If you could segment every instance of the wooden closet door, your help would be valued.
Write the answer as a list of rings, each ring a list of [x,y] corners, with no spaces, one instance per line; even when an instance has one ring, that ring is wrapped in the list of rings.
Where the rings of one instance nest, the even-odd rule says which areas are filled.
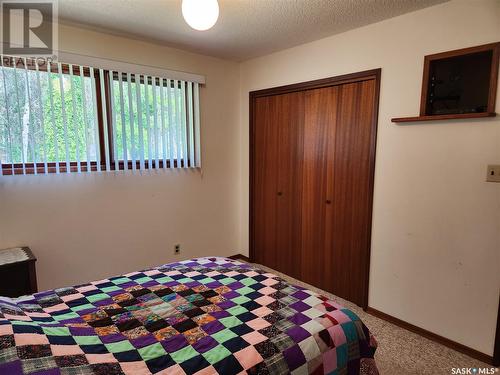
[[[253,211],[254,219],[254,251],[255,261],[292,276],[298,277],[300,266],[298,259],[300,252],[300,213],[302,148],[302,140],[304,117],[304,92],[293,93],[257,98],[254,107],[254,169],[253,193],[254,207]]]
[[[376,84],[375,79],[340,85],[339,88],[337,118],[335,124],[335,136],[329,138],[329,165],[327,179],[327,200],[331,201],[327,213],[327,220],[332,223],[325,239],[325,251],[330,258],[329,264],[331,268],[323,273],[330,278],[330,290],[335,294],[363,306],[367,303],[368,272],[370,253],[371,217],[372,207],[374,158],[375,146]]]
[[[331,291],[333,287],[331,283],[334,279],[331,274],[332,270],[329,266],[333,261],[332,256],[325,248],[325,239],[332,226],[331,215],[327,215],[327,211],[331,207],[326,203],[328,186],[328,170],[333,168],[334,141],[337,117],[338,94],[339,90],[336,86],[305,91],[305,109],[302,188],[303,186],[301,212],[302,216],[301,269],[301,280],[323,289]]]

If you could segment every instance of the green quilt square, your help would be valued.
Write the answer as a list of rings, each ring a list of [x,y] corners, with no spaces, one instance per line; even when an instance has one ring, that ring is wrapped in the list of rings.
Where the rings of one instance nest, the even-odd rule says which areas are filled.
[[[102,343],[98,336],[73,336],[73,337],[75,341],[78,345],[91,345],[102,344]]]
[[[71,334],[69,328],[65,327],[42,327],[43,331],[45,335],[58,336],[71,336]]]
[[[71,307],[71,310],[76,312],[88,309],[92,309],[95,307],[92,304],[88,303],[86,304],[80,305],[73,307]]]
[[[151,345],[138,349],[138,351],[144,361],[145,361],[158,358],[166,354],[166,352],[160,343],[156,343]]]
[[[246,278],[239,281],[244,285],[247,286],[253,285],[257,283],[257,281],[256,281],[252,278]]]
[[[70,312],[68,313],[56,316],[53,316],[54,319],[58,321],[66,320],[71,319],[77,318],[81,317],[76,313],[74,312]]]
[[[235,316],[242,314],[247,312],[248,310],[241,306],[237,305],[238,306],[234,306],[226,310],[228,312],[232,315]]]
[[[237,280],[233,279],[235,278],[228,277],[223,279],[218,280],[221,284],[226,285],[236,282]]]
[[[247,302],[251,301],[251,299],[245,296],[241,296],[231,299],[231,301],[239,305],[243,304]]]
[[[253,292],[255,292],[255,290],[246,286],[245,287],[238,289],[235,291],[241,295],[244,295],[249,294]]]
[[[221,324],[222,324],[227,328],[231,328],[239,325],[242,324],[242,320],[241,322],[238,318],[232,316],[230,317],[222,318],[219,320]]]
[[[165,284],[174,280],[170,277],[168,276],[164,276],[166,277],[163,277],[156,279],[157,282],[161,284]]]
[[[228,349],[221,345],[219,345],[208,351],[202,354],[205,359],[212,365],[231,355],[231,353]]]
[[[220,331],[213,334],[212,335],[212,336],[217,342],[222,343],[223,343],[237,336],[235,333],[228,329],[224,329]]]
[[[109,286],[111,287],[107,287],[100,289],[103,291],[101,292],[107,293],[120,290],[122,289],[117,286]]]
[[[133,350],[135,349],[133,345],[128,341],[123,341],[117,342],[105,344],[105,345],[109,352],[114,353],[118,353]]]
[[[198,355],[198,353],[192,346],[188,346],[184,348],[170,354],[176,363],[182,363]]]
[[[205,285],[206,284],[211,283],[217,280],[214,279],[209,277],[205,278],[201,280],[198,280],[200,283]]]
[[[86,297],[88,301],[92,302],[91,303],[102,300],[109,298],[110,298],[109,295],[108,295],[104,293],[101,293],[92,295]]]
[[[152,281],[153,279],[147,276],[146,276],[135,280],[135,282],[141,285],[149,281]]]
[[[131,281],[129,278],[125,277],[121,277],[121,278],[116,279],[111,282],[115,284],[115,285],[119,285]]]
[[[178,280],[177,281],[181,284],[185,284],[193,282],[194,280],[190,278],[186,277]]]

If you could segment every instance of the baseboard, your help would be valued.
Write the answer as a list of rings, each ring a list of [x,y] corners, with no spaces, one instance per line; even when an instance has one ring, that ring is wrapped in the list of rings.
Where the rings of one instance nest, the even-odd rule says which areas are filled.
[[[476,359],[491,365],[493,364],[493,357],[446,338],[409,323],[385,313],[370,307],[367,307],[366,312],[374,316],[389,322],[402,328],[420,335],[438,343]]]
[[[246,262],[250,262],[250,259],[248,257],[241,254],[235,254],[237,255],[233,255],[228,257],[229,259],[238,260],[242,260]]]

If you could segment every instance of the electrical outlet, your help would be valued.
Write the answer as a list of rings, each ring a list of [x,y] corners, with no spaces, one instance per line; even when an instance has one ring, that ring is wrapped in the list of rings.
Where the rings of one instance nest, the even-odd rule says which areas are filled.
[[[176,244],[174,248],[174,252],[175,254],[179,254],[181,250],[181,248],[180,244]]]
[[[500,182],[500,165],[488,165],[487,170],[487,176],[486,181],[489,182]]]

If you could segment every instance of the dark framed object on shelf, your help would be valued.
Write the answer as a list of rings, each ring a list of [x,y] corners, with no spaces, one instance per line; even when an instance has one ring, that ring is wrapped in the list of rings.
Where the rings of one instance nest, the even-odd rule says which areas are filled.
[[[393,122],[421,121],[491,117],[495,116],[495,105],[497,86],[500,42],[456,50],[425,56],[424,63],[420,109],[420,115],[415,117],[392,118]]]
[[[16,248],[0,250],[0,296],[13,297],[18,297],[24,295],[32,294],[37,292],[37,281],[35,264],[36,258],[29,247],[20,247]]]

